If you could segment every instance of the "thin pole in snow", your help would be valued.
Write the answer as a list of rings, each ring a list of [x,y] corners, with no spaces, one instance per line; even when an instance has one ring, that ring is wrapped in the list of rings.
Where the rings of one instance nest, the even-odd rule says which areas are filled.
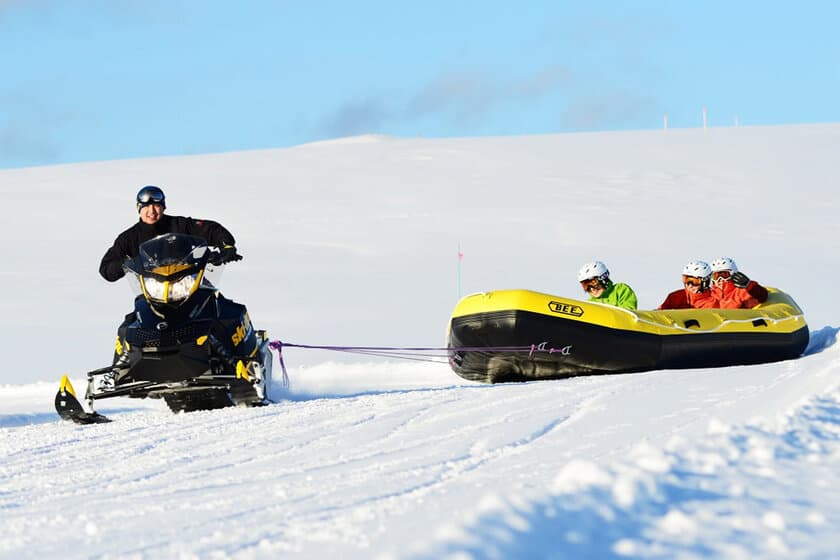
[[[463,252],[462,254],[460,243],[458,245],[458,250],[457,254],[458,258],[457,269],[457,296],[460,301],[461,295],[461,263],[463,259]]]
[[[706,131],[707,127],[707,110],[706,106],[703,106],[702,111],[703,128],[704,132]]]
[[[663,129],[666,130],[668,129],[668,115],[666,111],[663,116]]]

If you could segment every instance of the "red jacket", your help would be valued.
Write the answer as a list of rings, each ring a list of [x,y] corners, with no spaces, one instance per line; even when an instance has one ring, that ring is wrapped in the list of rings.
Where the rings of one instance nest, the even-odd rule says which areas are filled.
[[[719,307],[719,301],[710,289],[700,293],[692,293],[683,288],[672,292],[667,296],[665,301],[657,308],[661,310],[668,309],[714,308]]]
[[[746,288],[738,288],[730,281],[725,281],[719,286],[714,284],[712,290],[715,296],[718,299],[720,308],[735,309],[742,308],[749,309],[767,300],[768,296],[767,290],[755,281],[750,281]]]

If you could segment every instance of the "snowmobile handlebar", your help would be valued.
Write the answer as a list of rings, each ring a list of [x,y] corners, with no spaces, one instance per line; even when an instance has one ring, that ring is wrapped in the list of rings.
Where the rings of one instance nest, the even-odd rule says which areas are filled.
[[[226,264],[232,262],[243,260],[243,256],[238,253],[235,246],[228,245],[220,248],[211,248],[210,254],[208,258],[208,263],[217,266]]]
[[[164,264],[183,263],[202,268],[207,264],[218,266],[233,262],[242,260],[243,256],[237,252],[236,247],[232,245],[216,246],[208,246],[204,240],[195,237],[178,234],[170,234],[161,236],[142,244],[138,255],[134,257],[126,257],[123,263],[124,271],[142,275]]]

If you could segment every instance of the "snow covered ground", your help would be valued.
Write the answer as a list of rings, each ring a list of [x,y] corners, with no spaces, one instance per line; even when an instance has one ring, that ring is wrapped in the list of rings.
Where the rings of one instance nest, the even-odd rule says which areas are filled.
[[[279,150],[0,171],[0,185],[8,213],[2,227],[4,267],[0,273],[4,363],[0,384],[0,558],[138,557],[265,558],[285,557],[400,558],[825,558],[840,557],[840,370],[837,303],[825,296],[837,272],[838,227],[833,200],[840,173],[833,161],[840,125],[438,140],[365,137]],[[60,373],[69,373],[79,389],[85,372],[109,361],[115,327],[131,302],[128,288],[99,280],[97,263],[115,235],[136,219],[131,198],[142,183],[159,183],[167,192],[170,213],[218,219],[233,231],[246,260],[228,268],[222,287],[227,295],[248,305],[254,322],[279,340],[307,344],[439,346],[459,292],[456,247],[464,251],[460,292],[519,287],[581,298],[574,274],[581,263],[596,257],[608,263],[615,279],[635,287],[642,307],[655,307],[679,282],[679,271],[686,260],[732,255],[748,275],[791,293],[804,309],[812,332],[807,354],[797,361],[746,367],[675,371],[488,386],[463,381],[442,364],[376,361],[291,348],[284,351],[293,387],[282,402],[268,407],[172,415],[159,402],[116,399],[99,407],[114,423],[83,427],[58,422],[51,405]]]

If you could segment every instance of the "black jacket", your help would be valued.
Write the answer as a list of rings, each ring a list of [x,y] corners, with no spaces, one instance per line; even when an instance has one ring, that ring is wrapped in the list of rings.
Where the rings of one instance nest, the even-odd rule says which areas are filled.
[[[115,281],[124,276],[123,263],[127,257],[135,258],[139,252],[139,246],[145,241],[166,233],[183,233],[204,238],[210,246],[222,247],[227,245],[234,246],[235,240],[231,233],[219,223],[208,220],[198,220],[190,217],[172,216],[164,214],[157,223],[150,225],[140,221],[120,234],[102,258],[99,271],[103,278],[111,282]]]

